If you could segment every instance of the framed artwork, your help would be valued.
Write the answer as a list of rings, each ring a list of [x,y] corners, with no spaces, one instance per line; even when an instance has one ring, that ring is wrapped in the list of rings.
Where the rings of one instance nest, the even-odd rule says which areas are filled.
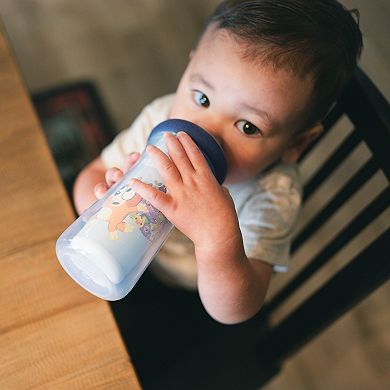
[[[47,138],[48,143],[68,193],[71,193],[73,184],[77,175],[86,164],[98,156],[103,147],[107,145],[115,135],[112,123],[93,83],[89,81],[82,81],[33,94],[32,99],[36,110]]]

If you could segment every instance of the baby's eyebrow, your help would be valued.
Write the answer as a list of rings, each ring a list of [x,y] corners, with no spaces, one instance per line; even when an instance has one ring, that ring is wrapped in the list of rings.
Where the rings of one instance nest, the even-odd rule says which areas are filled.
[[[204,79],[202,75],[198,74],[192,74],[190,77],[190,81],[193,82],[197,82],[201,83],[209,89],[211,90],[215,90],[215,89],[208,81]]]
[[[268,122],[273,123],[274,123],[270,114],[269,113],[258,108],[250,105],[246,103],[241,103],[241,107],[247,110],[248,111],[250,111],[261,117],[266,119]]]

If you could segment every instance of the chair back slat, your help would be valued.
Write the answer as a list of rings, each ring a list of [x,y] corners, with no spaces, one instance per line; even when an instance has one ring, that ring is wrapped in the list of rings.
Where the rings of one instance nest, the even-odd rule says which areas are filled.
[[[390,128],[390,105],[384,97],[375,86],[362,71],[358,69],[352,81],[341,96],[339,100],[346,113],[352,122],[359,125],[358,130],[362,138],[371,151],[388,180],[390,181],[390,155],[389,150]]]
[[[384,253],[388,253],[388,247],[390,240],[390,229],[388,229],[375,240],[323,286],[310,297],[296,310],[269,331],[259,343],[259,352],[270,361],[279,362],[286,358],[332,323],[359,301],[390,278],[390,262]]]
[[[303,196],[304,203],[312,194],[340,165],[354,149],[362,139],[356,130],[354,130],[339,146],[306,184],[304,187]]]
[[[369,180],[380,168],[372,157],[356,172],[333,198],[327,204],[319,213],[315,215],[305,227],[301,231],[294,240],[291,246],[291,252],[292,254],[308,239],[339,209],[345,202]]]
[[[343,229],[339,232],[335,238],[322,249],[318,255],[305,267],[284,287],[283,287],[265,307],[264,309],[267,314],[268,315],[282,303],[308,279],[328,261],[345,245],[382,212],[389,205],[390,193],[390,187],[387,187],[362,211]]]

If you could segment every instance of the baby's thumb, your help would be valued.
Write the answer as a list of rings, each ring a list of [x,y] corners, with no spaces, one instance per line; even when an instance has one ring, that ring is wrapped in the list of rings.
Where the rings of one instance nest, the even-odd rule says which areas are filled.
[[[127,171],[134,166],[139,159],[140,157],[140,153],[136,152],[133,152],[126,156],[125,165],[125,171]]]

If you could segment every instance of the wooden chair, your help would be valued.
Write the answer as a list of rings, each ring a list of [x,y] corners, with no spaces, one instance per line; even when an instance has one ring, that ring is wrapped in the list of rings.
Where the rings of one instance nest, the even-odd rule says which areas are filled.
[[[324,121],[325,132],[302,158],[301,164],[316,151],[331,130],[336,127],[342,117],[347,116],[354,127],[304,185],[304,203],[308,201],[347,159],[356,148],[364,142],[372,155],[320,209],[316,211],[298,232],[292,244],[293,255],[305,244],[311,241],[314,246],[321,247],[321,242],[315,242],[315,234],[331,217],[337,214],[343,205],[381,169],[387,179],[385,188],[366,205],[302,267],[277,291],[254,318],[242,324],[230,326],[215,324],[206,336],[196,342],[167,370],[157,378],[150,378],[146,373],[145,389],[240,389],[256,389],[262,386],[280,371],[284,361],[382,284],[390,277],[390,265],[389,252],[390,234],[388,229],[369,243],[340,270],[317,288],[295,308],[274,325],[271,320],[273,314],[327,264],[355,237],[372,222],[388,207],[390,190],[388,183],[390,176],[390,105],[362,71],[358,70],[355,76]]]

